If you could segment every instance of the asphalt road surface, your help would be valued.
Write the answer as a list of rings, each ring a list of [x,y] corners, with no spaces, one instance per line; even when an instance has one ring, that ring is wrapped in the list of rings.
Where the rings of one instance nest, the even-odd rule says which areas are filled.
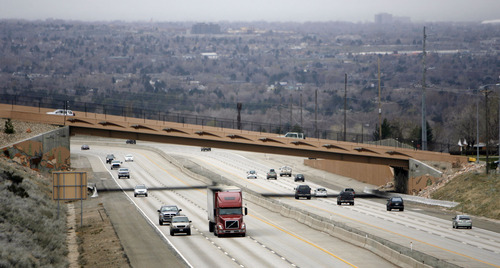
[[[295,183],[292,178],[280,177],[276,180],[266,180],[265,175],[270,168],[277,169],[283,165],[292,166],[295,173],[305,173],[307,183],[311,188],[326,187],[329,194],[337,194],[342,187],[353,187],[358,193],[368,186],[347,178],[312,169],[303,165],[301,158],[213,149],[209,152],[201,152],[199,147],[181,146],[138,142],[138,145],[125,145],[123,140],[92,141],[92,138],[81,140],[72,138],[73,161],[79,158],[88,162],[100,181],[107,190],[115,189],[115,192],[103,192],[100,196],[120,194],[129,204],[121,208],[124,201],[110,200],[117,211],[127,211],[121,224],[138,226],[149,233],[138,238],[134,229],[119,235],[123,244],[132,243],[136,248],[145,249],[141,245],[153,239],[160,241],[161,247],[155,245],[155,250],[126,251],[134,266],[139,267],[157,255],[171,248],[188,266],[199,267],[254,267],[258,266],[273,267],[288,267],[292,265],[302,267],[392,267],[392,264],[371,252],[311,228],[292,219],[281,216],[250,202],[246,202],[249,212],[245,219],[247,226],[247,237],[216,237],[208,231],[205,190],[197,188],[205,183],[187,176],[183,171],[155,152],[148,150],[147,145],[160,150],[179,161],[187,161],[203,168],[205,173],[216,174],[246,189],[263,194],[275,195],[275,200],[349,225],[369,233],[375,234],[403,246],[415,249],[464,267],[500,267],[500,233],[479,228],[455,230],[451,228],[451,221],[423,213],[421,208],[408,208],[401,212],[397,211],[387,212],[383,203],[366,199],[356,198],[354,206],[338,206],[334,198],[313,198],[309,200],[297,200],[292,197],[294,188],[303,182]],[[162,204],[177,204],[192,221],[192,235],[169,236],[169,226],[159,226],[157,210]],[[122,162],[124,154],[134,154],[134,161],[122,164],[131,169],[131,179],[117,179],[117,171],[111,171],[104,159],[107,153],[114,153]],[[133,187],[137,184],[145,184],[150,188],[149,197],[133,197]],[[254,180],[246,180],[246,170],[257,170],[258,178]],[[79,151],[82,143],[90,144],[90,151]]]

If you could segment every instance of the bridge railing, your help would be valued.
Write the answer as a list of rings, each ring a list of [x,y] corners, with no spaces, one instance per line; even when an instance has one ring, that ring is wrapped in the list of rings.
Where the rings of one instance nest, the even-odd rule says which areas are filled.
[[[22,105],[42,108],[65,109],[69,109],[79,113],[93,113],[137,118],[155,120],[166,122],[172,122],[233,129],[238,129],[266,133],[274,133],[277,135],[292,131],[292,127],[289,123],[281,124],[241,120],[239,125],[236,118],[220,118],[211,116],[165,111],[157,109],[149,109],[144,107],[128,106],[121,105],[114,103],[97,104],[90,102],[85,102],[69,100],[67,96],[62,95],[48,96],[44,95],[40,96],[13,94],[0,94],[0,103],[16,105]],[[344,132],[322,129],[316,129],[312,127],[306,127],[302,126],[302,132],[309,138],[314,138],[353,142],[358,143],[367,143],[395,147],[408,147],[417,148],[417,141],[405,140],[374,141],[372,135],[368,133],[357,133],[347,132],[344,140]],[[459,146],[441,143],[434,143],[428,147],[435,151],[444,152],[457,151]]]

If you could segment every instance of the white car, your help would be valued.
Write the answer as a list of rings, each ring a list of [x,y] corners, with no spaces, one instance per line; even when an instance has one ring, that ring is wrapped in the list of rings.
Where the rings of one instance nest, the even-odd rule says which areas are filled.
[[[255,170],[251,170],[247,172],[247,179],[257,179],[257,174]]]
[[[327,190],[324,188],[317,188],[315,191],[315,196],[318,197],[327,197]]]
[[[45,114],[55,115],[70,116],[74,116],[75,114],[70,110],[69,110],[60,109],[56,110],[52,112],[48,112]]]
[[[137,197],[139,195],[144,195],[146,197],[148,196],[148,192],[147,187],[143,184],[139,184],[141,185],[136,185],[134,189],[134,197]]]
[[[111,170],[115,169],[119,169],[121,166],[122,162],[118,160],[113,160],[111,163]]]
[[[133,162],[134,160],[133,155],[129,154],[128,154],[126,155],[125,156],[125,162],[129,162],[129,161]]]

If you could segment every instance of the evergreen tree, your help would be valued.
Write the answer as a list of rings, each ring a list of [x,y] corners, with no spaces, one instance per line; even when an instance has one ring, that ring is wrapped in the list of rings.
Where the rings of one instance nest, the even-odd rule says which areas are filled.
[[[6,122],[5,120],[5,124],[4,133],[9,134],[14,134],[15,132],[14,127],[10,118],[9,119],[8,118]]]
[[[382,135],[381,140],[386,139],[392,136],[392,132],[393,128],[386,118],[385,118],[381,126]],[[379,124],[378,126],[377,124],[375,130],[372,134],[373,136],[373,140],[376,141],[380,140]]]
[[[422,130],[421,126],[417,126],[411,131],[410,135],[410,139],[417,141],[417,144],[422,144]],[[433,137],[432,129],[429,124],[427,120],[426,122],[427,134],[427,144],[429,145],[433,143],[434,142]]]

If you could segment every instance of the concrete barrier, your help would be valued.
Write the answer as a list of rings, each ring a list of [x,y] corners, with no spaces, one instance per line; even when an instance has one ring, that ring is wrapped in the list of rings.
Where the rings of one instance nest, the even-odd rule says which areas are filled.
[[[418,196],[409,195],[397,193],[388,192],[380,191],[375,189],[371,189],[365,188],[364,191],[366,193],[373,194],[373,195],[385,198],[397,196],[400,196],[405,200],[414,202],[429,205],[441,206],[443,207],[452,208],[457,206],[461,203],[451,201],[441,200],[431,199]]]

